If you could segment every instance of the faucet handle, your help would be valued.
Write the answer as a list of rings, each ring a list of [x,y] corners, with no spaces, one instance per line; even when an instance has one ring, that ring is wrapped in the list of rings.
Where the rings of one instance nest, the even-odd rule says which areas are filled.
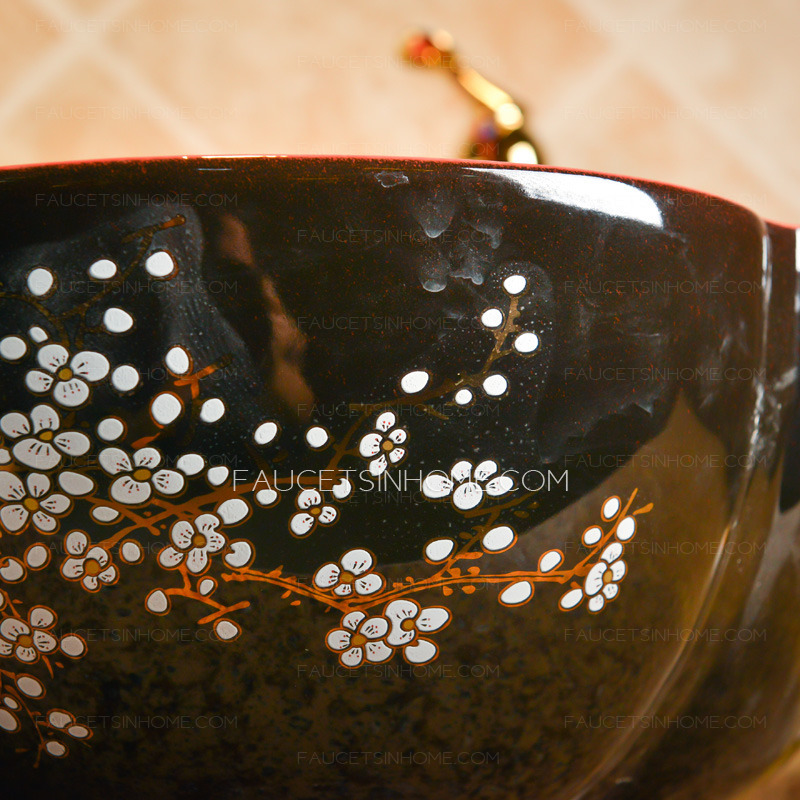
[[[525,118],[521,107],[509,94],[481,74],[456,53],[453,38],[448,32],[441,30],[430,34],[415,31],[406,38],[403,48],[403,56],[411,65],[429,68],[442,68],[450,72],[465,91],[484,108],[484,113],[476,124],[467,148],[467,158],[534,164],[542,163],[541,156],[531,137],[524,129]]]

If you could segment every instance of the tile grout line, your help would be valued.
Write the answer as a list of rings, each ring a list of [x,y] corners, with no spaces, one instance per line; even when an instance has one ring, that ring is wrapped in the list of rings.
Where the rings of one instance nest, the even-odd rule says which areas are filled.
[[[727,149],[735,155],[748,151],[748,160],[742,160],[743,169],[751,176],[767,184],[768,188],[784,201],[788,201],[792,207],[796,207],[799,192],[791,184],[787,185],[776,164],[768,157],[750,150],[748,142],[739,135],[735,126],[728,126],[708,117],[700,120],[708,131]],[[623,51],[637,67],[658,84],[675,102],[697,107],[710,106],[709,102],[700,95],[694,92],[685,84],[677,85],[667,73],[660,67],[639,57],[641,49],[636,42],[632,43],[606,31],[602,31],[606,38]],[[566,0],[573,9],[599,24],[596,7],[581,0]],[[675,0],[663,4],[656,10],[660,14],[678,11],[687,5],[688,0]]]

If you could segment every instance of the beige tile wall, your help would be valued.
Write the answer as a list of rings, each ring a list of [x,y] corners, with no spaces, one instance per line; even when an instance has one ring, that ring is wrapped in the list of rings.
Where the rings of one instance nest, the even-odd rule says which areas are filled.
[[[0,60],[0,161],[13,163],[139,155],[199,153],[357,153],[446,157],[458,154],[473,119],[473,105],[445,76],[408,68],[397,56],[403,33],[418,26],[449,28],[472,63],[506,87],[534,112],[534,126],[552,164],[642,176],[687,185],[734,199],[775,220],[800,223],[800,165],[794,155],[800,124],[800,95],[794,86],[800,65],[797,26],[800,10],[791,0],[497,0],[350,0],[340,3],[305,0],[4,0],[0,8],[3,51]]]
[[[647,177],[682,184],[734,199],[773,219],[800,225],[800,166],[796,154],[800,131],[798,4],[788,0],[482,0],[225,0],[4,0],[0,6],[0,164],[95,158],[195,153],[354,153],[446,157],[458,155],[475,113],[470,101],[444,76],[406,67],[397,56],[404,33],[419,26],[449,29],[471,63],[512,92],[533,112],[533,126],[551,164]],[[800,787],[782,789],[774,780],[747,800],[800,797]]]

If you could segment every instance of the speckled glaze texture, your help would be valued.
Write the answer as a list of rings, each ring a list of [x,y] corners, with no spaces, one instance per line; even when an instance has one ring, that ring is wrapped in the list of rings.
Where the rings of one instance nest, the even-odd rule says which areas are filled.
[[[329,158],[214,157],[28,167],[0,171],[0,531],[0,769],[9,798],[155,795],[166,798],[616,798],[726,797],[793,748],[799,719],[798,529],[796,231],[764,222],[741,206],[687,190],[625,178],[487,163]]]

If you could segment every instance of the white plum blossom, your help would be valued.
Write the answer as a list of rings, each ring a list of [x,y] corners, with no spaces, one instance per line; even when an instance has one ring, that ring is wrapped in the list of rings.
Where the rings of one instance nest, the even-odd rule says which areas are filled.
[[[170,538],[172,545],[167,546],[159,553],[158,560],[165,569],[175,569],[185,561],[187,569],[194,575],[199,575],[207,569],[210,556],[222,550],[227,542],[226,537],[216,529],[221,525],[220,519],[214,514],[206,513],[196,517],[193,523],[183,520],[174,523],[170,531]]]
[[[316,489],[305,489],[298,493],[296,500],[297,512],[290,518],[289,525],[291,532],[298,537],[303,537],[308,535],[316,528],[317,524],[326,525],[332,524],[338,518],[338,512],[335,506],[324,504],[322,494]]]
[[[144,503],[151,497],[153,490],[162,495],[175,495],[183,489],[185,482],[183,475],[173,470],[157,468],[161,462],[161,455],[155,448],[145,447],[134,451],[131,457],[120,448],[111,447],[101,450],[98,457],[101,467],[111,476],[119,475],[110,486],[110,494],[113,499],[123,504],[134,505]]]
[[[90,384],[99,382],[108,375],[110,364],[106,357],[94,351],[80,351],[70,358],[69,350],[58,344],[47,344],[38,349],[37,360],[42,369],[35,369],[28,372],[25,379],[26,386],[35,394],[43,394],[51,391],[53,399],[60,405],[69,408],[75,408],[82,405],[89,399],[91,392]]]
[[[405,457],[407,453],[406,448],[401,446],[408,440],[408,433],[404,428],[396,427],[396,415],[391,411],[386,411],[378,416],[375,425],[375,432],[367,434],[359,441],[359,452],[362,457],[369,460],[369,470],[372,476],[377,477],[384,473],[390,465],[399,464]]]
[[[591,568],[584,582],[584,593],[589,598],[587,606],[590,612],[597,613],[603,609],[607,602],[613,600],[618,595],[619,589],[618,583],[625,577],[627,570],[626,562],[621,558],[623,551],[623,547],[619,542],[614,542],[606,547],[600,557],[600,561]]]
[[[390,659],[394,651],[383,641],[390,625],[384,617],[369,617],[362,611],[353,611],[342,616],[341,627],[330,630],[326,638],[326,644],[330,650],[339,654],[340,663],[344,666],[351,668],[359,667],[365,659],[368,663],[382,663]]]
[[[425,497],[435,500],[452,496],[452,502],[456,509],[466,511],[478,507],[483,501],[485,496],[494,497],[505,495],[513,489],[514,483],[510,477],[504,474],[498,475],[498,465],[492,460],[484,460],[474,467],[470,460],[461,460],[452,467],[449,477],[441,472],[430,473],[423,482],[422,492]]]
[[[64,455],[74,457],[81,456],[89,451],[91,443],[89,437],[82,433],[74,430],[60,431],[61,420],[58,412],[51,405],[41,404],[34,407],[28,416],[18,412],[6,413],[0,420],[0,429],[10,440],[17,440],[12,449],[13,456],[20,463],[31,468],[41,470],[49,470],[59,466]]]
[[[610,601],[616,598],[619,592],[619,583],[625,576],[627,572],[627,565],[621,557],[624,550],[623,545],[618,542],[613,542],[604,549],[599,561],[591,567],[584,581],[583,587],[572,588],[561,597],[559,605],[562,610],[571,610],[579,606],[585,597],[589,598],[587,606],[590,612],[599,613],[606,605]]]
[[[423,608],[413,600],[400,599],[392,601],[385,606],[384,613],[390,624],[390,630],[386,638],[387,643],[393,647],[402,647],[403,655],[407,662],[414,664],[425,664],[433,660],[439,651],[437,645],[421,635],[439,631],[451,621],[450,611],[443,607],[433,607]]]
[[[370,595],[382,589],[384,585],[384,580],[382,576],[371,571],[374,564],[374,558],[371,553],[363,549],[354,549],[345,553],[338,563],[326,563],[314,574],[313,581],[318,588],[325,589],[332,589],[334,594],[340,597],[345,597],[355,593],[362,596]]]
[[[0,655],[7,656],[13,655],[20,661],[24,663],[34,663],[43,655],[53,653],[58,647],[58,639],[49,631],[56,624],[56,615],[52,610],[44,606],[36,606],[30,609],[27,621],[16,617],[7,617],[0,622]]]
[[[114,584],[119,578],[117,569],[111,562],[111,558],[107,550],[97,545],[92,546],[86,533],[80,530],[72,530],[65,539],[65,548],[69,556],[63,562],[60,569],[61,574],[65,579],[73,581],[80,580],[82,585],[87,591],[96,592],[104,585]]]
[[[0,471],[0,499],[4,501],[0,509],[0,523],[7,532],[14,534],[21,533],[30,522],[43,534],[52,534],[58,529],[59,523],[56,517],[63,515],[71,509],[72,502],[66,495],[56,492],[51,492],[51,482],[47,475],[39,473],[29,473],[24,484],[20,478],[8,471]]]

